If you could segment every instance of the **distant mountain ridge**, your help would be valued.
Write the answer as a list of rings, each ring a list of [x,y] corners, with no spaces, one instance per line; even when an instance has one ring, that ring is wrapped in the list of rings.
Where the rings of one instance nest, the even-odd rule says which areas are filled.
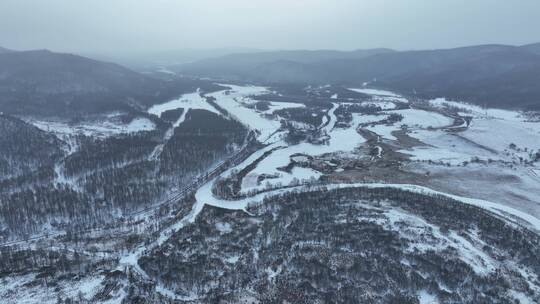
[[[168,66],[189,63],[208,58],[218,57],[233,53],[243,53],[260,52],[262,50],[245,48],[224,48],[220,49],[184,49],[164,51],[154,52],[146,52],[124,53],[120,54],[116,53],[105,54],[101,53],[85,53],[81,55],[101,61],[109,61],[114,62],[138,71],[145,71],[149,68],[153,68],[157,66]]]
[[[522,46],[520,47],[534,53],[539,54],[540,54],[540,43],[533,43],[535,44],[530,44]]]
[[[320,62],[338,59],[359,59],[382,53],[390,53],[395,51],[388,49],[369,49],[367,50],[345,51],[323,50],[302,50],[280,51],[271,51],[251,53],[237,53],[213,58],[205,59],[175,67],[179,71],[197,75],[216,77],[245,79],[248,78],[262,78],[271,81],[267,76],[259,74],[260,70],[270,69],[273,64],[285,67],[289,64],[296,65],[298,69],[297,73],[301,73],[301,69],[306,65],[311,65]],[[286,75],[275,75],[280,79],[284,77],[291,78]],[[304,76],[309,78],[308,74]]]
[[[70,115],[117,110],[143,109],[158,102],[163,102],[199,88],[210,90],[218,88],[209,81],[196,80],[190,77],[208,77],[221,80],[244,81],[266,84],[331,84],[345,86],[360,86],[366,83],[374,87],[385,88],[421,98],[446,97],[480,104],[505,108],[540,109],[540,43],[521,46],[497,45],[483,45],[440,50],[396,51],[387,48],[349,51],[318,50],[274,51],[237,53],[169,67],[187,77],[165,80],[138,73],[117,64],[95,60],[75,55],[56,53],[45,50],[31,51],[14,51],[0,47],[0,111],[16,114]]]
[[[98,61],[75,55],[58,53],[45,50],[10,52],[0,53],[0,110],[8,113],[27,114],[57,115],[100,112],[117,110],[144,109],[149,105],[159,102],[164,102],[183,93],[193,91],[204,85],[200,81],[186,80],[164,81],[140,74],[116,64]]]
[[[447,97],[500,107],[511,108],[540,108],[540,66],[540,43],[522,46],[494,45],[485,45],[437,50],[409,51],[395,51],[380,49],[351,52],[293,52],[289,54],[280,52],[268,53],[255,53],[247,55],[231,55],[184,65],[178,68],[179,72],[193,75],[234,79],[272,84],[287,83],[314,84],[312,83],[357,86],[368,83],[373,86],[385,88],[424,98]]]
[[[15,51],[6,48],[0,47],[0,54],[6,53],[10,53]]]

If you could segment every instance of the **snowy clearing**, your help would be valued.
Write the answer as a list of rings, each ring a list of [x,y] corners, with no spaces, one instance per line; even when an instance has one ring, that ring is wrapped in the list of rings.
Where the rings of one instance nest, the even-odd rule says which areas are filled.
[[[402,96],[393,92],[388,91],[384,90],[375,89],[365,88],[348,88],[348,90],[349,90],[360,93],[375,96],[379,96],[398,97],[402,97]]]
[[[430,128],[439,128],[448,126],[453,124],[453,120],[447,117],[437,113],[414,109],[406,109],[404,110],[392,111],[392,113],[396,113],[403,116],[403,120],[397,124],[401,126],[405,125],[409,127]]]
[[[106,118],[90,122],[85,122],[73,124],[64,121],[46,120],[40,120],[32,118],[24,119],[29,123],[44,131],[51,132],[58,137],[69,136],[82,135],[102,138],[120,134],[135,133],[141,131],[150,131],[156,128],[155,124],[151,120],[141,117],[134,118],[130,123],[124,124],[113,116],[110,116]]]
[[[226,110],[237,120],[251,129],[260,131],[259,140],[264,141],[268,139],[270,135],[277,131],[282,126],[278,120],[273,120],[263,116],[254,109],[250,109],[244,106],[243,103],[250,103],[250,99],[249,96],[261,94],[268,91],[265,87],[245,86],[239,86],[223,84],[223,86],[231,87],[231,90],[227,90],[209,94],[207,95],[215,98],[218,105]]]
[[[148,113],[153,114],[160,117],[162,113],[166,111],[175,109],[184,108],[184,113],[189,109],[200,109],[209,111],[214,113],[220,115],[219,111],[218,111],[212,106],[207,102],[205,98],[201,96],[199,92],[193,92],[195,93],[183,94],[180,98],[161,104],[155,105],[148,109]]]
[[[510,144],[514,144],[519,148],[540,149],[540,123],[534,122],[526,122],[514,120],[492,119],[475,119],[468,130],[462,133],[462,136],[481,145],[485,146],[497,151],[503,151],[508,148]]]
[[[273,114],[275,111],[284,109],[295,108],[304,108],[305,106],[304,104],[288,102],[270,102],[269,107],[269,109],[265,111],[262,112],[268,114]]]

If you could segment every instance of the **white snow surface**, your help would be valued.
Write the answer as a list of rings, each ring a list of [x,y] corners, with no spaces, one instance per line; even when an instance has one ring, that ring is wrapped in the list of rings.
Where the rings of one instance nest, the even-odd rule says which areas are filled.
[[[252,86],[239,86],[226,84],[222,84],[222,86],[226,86],[232,89],[214,93],[207,95],[216,98],[216,103],[227,111],[237,120],[249,128],[260,132],[259,139],[261,141],[266,141],[269,137],[271,135],[279,129],[281,125],[277,119],[269,119],[263,116],[254,109],[250,109],[244,106],[243,103],[254,103],[249,97],[250,96],[262,94],[268,91],[267,88]]]
[[[488,150],[482,148],[460,137],[442,130],[416,130],[409,133],[410,136],[418,139],[424,143],[425,143],[429,146],[420,146],[410,150],[400,150],[400,152],[411,155],[411,160],[426,160],[441,161],[455,165],[461,164],[465,161],[470,161],[474,156],[484,160],[491,159],[499,159],[498,155]]]
[[[180,98],[165,103],[152,106],[148,111],[151,114],[153,114],[159,117],[164,112],[168,110],[172,110],[180,108],[184,108],[184,113],[186,113],[188,109],[200,109],[209,111],[219,115],[221,114],[211,105],[207,102],[205,98],[201,97],[199,92],[195,92],[182,95]]]
[[[368,129],[370,131],[375,133],[385,139],[398,141],[397,140],[397,139],[393,134],[392,136],[392,132],[400,130],[400,127],[399,127],[395,125],[389,125],[377,124],[379,125],[369,126],[364,129]]]
[[[263,111],[264,113],[269,114],[273,114],[275,111],[284,109],[293,108],[301,108],[305,107],[305,105],[300,103],[284,102],[270,102],[269,109],[270,110]]]
[[[488,115],[479,111],[483,110],[476,106],[452,102],[451,106],[462,106],[471,112],[467,115],[474,115],[472,122],[466,130],[453,135],[439,130],[413,130],[409,135],[425,143],[430,146],[417,147],[409,151],[402,150],[402,152],[412,155],[412,160],[428,160],[443,161],[454,165],[470,160],[474,157],[483,160],[493,159],[491,160],[519,161],[519,157],[527,157],[530,152],[540,150],[540,123],[527,121],[519,112],[493,109],[487,110]],[[449,102],[443,99],[439,99],[430,102],[442,107]],[[511,144],[515,144],[519,151],[508,149]],[[444,126],[444,121],[440,119],[438,126]],[[439,114],[429,113],[433,116]],[[438,118],[431,122],[437,122]],[[399,113],[404,111],[395,111]]]
[[[437,299],[437,297],[431,294],[424,290],[420,290],[422,291],[418,292],[418,296],[420,304],[438,304],[439,302]]]
[[[347,90],[350,90],[356,92],[374,96],[378,96],[397,97],[402,97],[402,96],[393,92],[388,91],[384,90],[375,89],[369,88],[350,88]]]
[[[448,126],[453,124],[453,119],[447,117],[437,113],[422,110],[414,109],[406,109],[402,110],[392,111],[392,113],[396,113],[403,116],[403,121],[396,123],[401,126],[406,124],[408,127],[431,128],[438,128]]]
[[[475,119],[469,129],[462,133],[463,137],[471,140],[479,144],[497,151],[504,151],[512,142],[520,148],[536,149],[540,149],[540,123],[536,122],[526,122],[513,119],[489,118],[487,119]]]
[[[109,117],[90,122],[90,121],[81,123],[71,124],[65,121],[55,120],[42,120],[34,118],[24,119],[29,123],[44,131],[51,132],[58,137],[81,135],[96,137],[106,137],[119,134],[135,133],[141,131],[150,131],[155,129],[155,124],[147,118],[141,117],[137,117],[127,124],[123,124],[112,116]]]

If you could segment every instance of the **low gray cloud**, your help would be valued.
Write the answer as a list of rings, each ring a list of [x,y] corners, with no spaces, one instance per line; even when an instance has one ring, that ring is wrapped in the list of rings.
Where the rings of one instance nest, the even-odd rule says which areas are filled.
[[[351,49],[381,47],[404,49],[442,48],[474,44],[493,43],[521,44],[540,41],[540,0],[509,1],[505,0],[230,0],[27,0],[1,0],[0,5],[0,45],[18,49],[46,48],[63,51],[108,52],[140,52],[190,48],[244,47],[266,49]]]

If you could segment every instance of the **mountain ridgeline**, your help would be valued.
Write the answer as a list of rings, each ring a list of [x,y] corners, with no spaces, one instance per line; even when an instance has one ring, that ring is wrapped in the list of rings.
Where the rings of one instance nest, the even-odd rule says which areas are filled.
[[[393,51],[386,49],[377,49],[348,52],[326,51],[297,51],[238,54],[204,60],[176,67],[177,70],[185,74],[218,78],[226,78],[270,84],[332,84],[352,86],[360,86],[366,83],[372,86],[394,90],[410,96],[425,98],[444,97],[468,101],[479,104],[504,108],[521,108],[536,109],[540,108],[540,88],[537,84],[540,79],[540,43],[523,46],[486,45],[440,50],[408,51]]]
[[[143,109],[153,104],[166,101],[183,93],[195,91],[198,87],[204,90],[214,90],[217,86],[207,82],[192,79],[176,78],[167,81],[150,77],[136,72],[116,64],[98,61],[76,55],[55,53],[46,50],[26,51],[12,51],[0,48],[0,111],[12,114],[65,115],[96,113],[118,110],[126,111]]]

